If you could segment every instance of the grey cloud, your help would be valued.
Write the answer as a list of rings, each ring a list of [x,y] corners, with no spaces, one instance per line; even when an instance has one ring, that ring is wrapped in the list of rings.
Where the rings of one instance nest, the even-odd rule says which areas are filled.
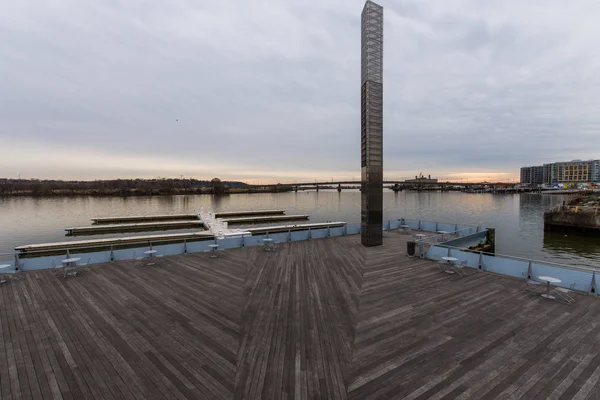
[[[360,14],[362,2],[330,1],[192,2],[186,1],[130,3],[118,1],[94,3],[60,0],[53,3],[31,0],[27,4],[9,3],[0,18],[0,80],[0,139],[15,139],[42,146],[59,145],[104,152],[106,157],[128,155],[132,160],[143,156],[179,160],[192,168],[200,159],[215,169],[197,171],[198,176],[212,176],[232,165],[246,165],[248,171],[281,171],[281,177],[306,170],[307,175],[340,171],[350,176],[358,176],[360,133]],[[381,1],[385,8],[384,135],[386,170],[412,175],[415,170],[426,169],[432,173],[486,170],[516,174],[520,164],[595,156],[589,144],[600,136],[600,116],[597,112],[600,92],[600,56],[592,49],[600,30],[592,19],[600,11],[598,3],[550,1],[536,7],[512,0],[439,2],[438,1]],[[16,158],[0,166],[11,174],[21,168]],[[54,163],[57,158],[49,156],[43,171],[61,170]],[[123,171],[138,171],[123,164]]]

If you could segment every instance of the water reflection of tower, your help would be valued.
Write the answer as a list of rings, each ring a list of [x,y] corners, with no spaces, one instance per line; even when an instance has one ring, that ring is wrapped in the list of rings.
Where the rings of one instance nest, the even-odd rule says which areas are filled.
[[[187,211],[189,210],[190,206],[190,198],[187,194],[178,198],[182,199],[181,200],[182,205],[181,203],[182,210]]]
[[[215,212],[221,210],[222,202],[222,198],[224,198],[220,195],[213,195],[215,194],[211,195],[211,204],[212,208]]]
[[[424,192],[422,191],[415,192],[416,196],[415,207],[416,211],[416,215],[417,215],[419,219],[427,218],[431,207],[431,192],[427,191]]]
[[[166,195],[164,196],[154,196],[148,197],[147,205],[151,205],[155,202],[158,203],[159,209],[166,213],[171,213],[175,206],[176,197],[172,195]]]
[[[532,219],[532,216],[535,220],[536,214],[540,214],[541,203],[541,199],[539,195],[519,194],[519,223],[521,224]]]
[[[518,194],[519,198],[519,210],[520,214],[536,213],[540,214],[552,208],[554,205],[559,204],[564,200],[563,196],[550,195],[546,195],[535,193],[522,193]]]

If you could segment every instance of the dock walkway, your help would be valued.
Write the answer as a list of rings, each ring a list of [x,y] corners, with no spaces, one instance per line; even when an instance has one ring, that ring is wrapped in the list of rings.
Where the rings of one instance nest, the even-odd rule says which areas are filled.
[[[228,224],[244,224],[267,223],[287,221],[309,220],[309,215],[284,215],[284,210],[270,210],[238,211],[214,213],[207,213],[202,210],[199,214],[185,214],[138,216],[111,217],[103,218],[93,218],[94,224],[89,226],[64,228],[68,236],[75,236],[130,232],[154,231],[174,229],[191,229],[198,228],[208,230],[212,232],[215,225],[219,220]],[[219,226],[218,231],[231,232],[224,226]]]
[[[44,251],[52,251],[70,249],[85,249],[92,250],[97,249],[103,246],[135,246],[133,245],[143,246],[149,243],[183,242],[185,240],[199,240],[214,239],[214,235],[209,232],[192,232],[188,233],[182,233],[155,235],[133,236],[129,237],[83,240],[25,245],[16,247],[15,251],[22,253],[34,253]]]
[[[135,216],[102,217],[100,217],[91,219],[94,224],[104,224],[127,223],[137,223],[157,221],[189,220],[198,220],[201,215],[193,213],[195,214],[175,214],[157,215]],[[258,215],[282,215],[286,212],[283,210],[251,210],[249,211],[241,211],[219,212],[215,213],[217,218],[242,217],[246,217]]]
[[[23,273],[24,279],[0,287],[0,398],[5,399],[376,399],[595,399],[600,397],[600,299],[577,294],[577,304],[565,305],[523,292],[523,281],[478,271],[461,278],[440,273],[433,262],[405,256],[407,235],[391,232],[384,239],[384,247],[363,248],[357,235],[282,244],[275,252],[266,252],[257,247],[226,250],[218,259],[204,254],[164,257],[152,268],[130,260],[92,266],[78,278],[60,279],[48,270]]]
[[[157,221],[191,220],[198,220],[199,218],[198,214],[168,214],[166,215],[158,215],[136,216],[103,217],[99,218],[91,218],[94,224],[139,223]]]
[[[205,229],[205,224],[201,221],[197,220],[183,221],[175,220],[177,221],[164,221],[124,224],[106,224],[78,227],[65,228],[66,234],[75,236],[80,235],[90,235],[112,233],[134,232],[166,230],[171,229]]]

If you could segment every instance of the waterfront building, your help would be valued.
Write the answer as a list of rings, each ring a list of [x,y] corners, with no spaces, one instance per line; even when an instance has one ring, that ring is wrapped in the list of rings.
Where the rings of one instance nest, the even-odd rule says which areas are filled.
[[[543,164],[542,166],[521,167],[521,184],[541,184],[552,185],[557,184],[596,183],[600,182],[600,160],[576,160]]]
[[[383,61],[383,7],[369,0],[365,4],[361,17],[361,237],[361,241],[364,246],[378,246],[383,244],[382,230],[383,226],[383,195],[382,191],[383,177],[383,143],[382,139],[383,115],[382,65]]]
[[[520,173],[520,183],[525,184],[538,185],[544,182],[543,178],[544,176],[543,174],[544,170],[543,166],[530,166],[526,167],[522,167]]]
[[[428,177],[426,177],[421,174],[420,176],[415,176],[415,178],[413,179],[409,179],[405,180],[405,183],[426,183],[430,184],[434,183],[438,183],[438,179],[434,178],[432,180],[431,175],[428,175]]]
[[[555,171],[554,164],[543,164],[542,168],[543,170],[543,184],[548,185],[550,185],[554,180],[555,182]]]

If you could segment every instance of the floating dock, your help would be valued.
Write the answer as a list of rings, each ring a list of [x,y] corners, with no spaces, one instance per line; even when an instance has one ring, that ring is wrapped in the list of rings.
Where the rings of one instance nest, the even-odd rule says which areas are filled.
[[[214,239],[214,234],[207,232],[194,232],[192,233],[182,233],[158,235],[153,235],[117,238],[98,239],[75,241],[59,242],[27,245],[16,247],[15,250],[23,253],[43,251],[62,250],[67,248],[71,249],[109,246],[120,246],[136,244],[143,244],[155,241],[160,241],[164,242],[169,241],[178,242],[189,239],[203,240],[210,239]]]
[[[320,229],[327,228],[342,227],[346,225],[346,222],[329,222],[325,223],[313,223],[309,224],[289,225],[273,226],[252,228],[244,229],[254,235],[266,233],[273,233],[293,231],[298,231],[312,229]]]
[[[200,220],[200,214],[172,214],[170,215],[159,215],[137,216],[101,217],[103,218],[92,218],[93,224],[111,224],[134,223],[139,223],[157,221],[193,220]],[[285,210],[255,210],[253,211],[242,211],[220,212],[215,213],[215,218],[223,218],[238,217],[262,215],[281,215],[285,214]]]
[[[162,221],[185,220],[198,220],[199,218],[198,214],[175,214],[173,215],[160,215],[138,216],[104,217],[106,218],[92,218],[93,224],[109,224],[132,223],[141,222]]]
[[[151,231],[173,229],[189,229],[198,228],[207,229],[203,221],[198,220],[196,221],[177,221],[155,222],[131,224],[105,225],[96,225],[84,227],[78,227],[66,228],[67,235],[75,236],[82,235],[107,234],[113,233],[130,232]]]
[[[223,212],[218,212],[214,214],[216,218],[227,218],[236,217],[253,216],[257,216],[264,215],[262,216],[273,215],[284,215],[286,210],[257,210],[255,211],[245,211]]]
[[[125,246],[139,244],[146,244],[150,242],[182,242],[185,240],[211,240],[215,239],[215,235],[207,231],[202,232],[182,233],[138,236],[118,238],[95,239],[37,244],[33,244],[15,247],[15,251],[23,253],[35,253],[45,251],[50,251],[63,250],[67,248],[71,250],[81,248],[94,248],[114,246]],[[239,236],[243,236],[248,234],[257,235],[267,233],[271,233],[306,230],[311,229],[320,229],[346,226],[346,222],[329,222],[325,223],[317,223],[260,227],[234,231],[230,230],[222,236],[224,237]]]
[[[234,236],[293,231],[345,226],[346,222],[334,222],[301,224],[259,227],[241,230],[228,228],[228,224],[248,224],[269,222],[308,220],[310,215],[285,215],[285,210],[232,211],[234,212],[207,213],[202,210],[199,214],[187,214],[93,218],[97,224],[85,227],[65,228],[68,235],[87,235],[174,229],[202,228],[206,231],[200,231],[181,233],[83,240],[25,245],[14,248],[16,251],[33,256],[42,252],[50,252],[67,249],[104,248],[114,246],[133,246],[150,242],[182,242],[186,240],[209,240]],[[138,223],[116,224],[123,221],[147,221]]]
[[[159,218],[154,222],[147,222],[124,224],[98,224],[89,226],[65,228],[68,236],[75,236],[132,232],[153,231],[179,229],[203,229],[212,231],[211,226],[213,226],[215,218],[208,218],[205,220],[201,215],[197,215],[195,220],[185,220],[163,221],[159,220],[166,216],[151,216]],[[253,212],[249,211],[225,213],[215,215],[217,219],[224,223],[231,224],[248,224],[308,220],[309,215],[283,215],[283,211],[277,210],[266,211],[276,215],[264,215],[264,211],[259,211]],[[234,215],[254,215],[236,218]],[[231,217],[225,218],[218,217],[221,215],[228,215]],[[124,219],[139,218],[144,217],[123,217]],[[225,231],[222,227],[217,230]],[[179,216],[183,219],[183,214]],[[208,223],[213,220],[213,224]]]
[[[308,220],[310,216],[306,215],[278,215],[276,216],[259,216],[239,218],[223,218],[223,222],[230,224],[248,224],[270,222],[290,221],[303,220]]]

